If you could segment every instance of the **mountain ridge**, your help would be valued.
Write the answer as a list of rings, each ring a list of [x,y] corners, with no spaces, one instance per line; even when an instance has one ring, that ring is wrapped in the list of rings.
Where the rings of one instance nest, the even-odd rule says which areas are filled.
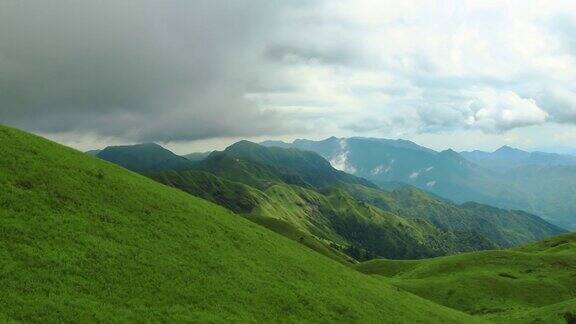
[[[97,152],[96,157],[118,164],[128,169],[136,172],[140,172],[153,170],[157,171],[175,169],[185,169],[192,166],[193,162],[183,157],[179,156],[164,148],[160,145],[155,143],[144,143],[144,144],[109,146]]]

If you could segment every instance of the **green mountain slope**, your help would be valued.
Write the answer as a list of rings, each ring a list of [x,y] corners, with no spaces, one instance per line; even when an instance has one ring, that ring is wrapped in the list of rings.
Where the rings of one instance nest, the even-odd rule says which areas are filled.
[[[387,211],[409,218],[423,219],[441,228],[460,231],[473,230],[495,243],[501,247],[509,247],[564,233],[563,229],[551,224],[536,216],[520,211],[511,211],[471,202],[459,205],[450,202],[436,197],[416,188],[406,188],[398,189],[388,192],[384,192],[358,186],[350,187],[351,194],[359,199],[367,202]]]
[[[346,177],[334,182],[340,190],[339,194],[350,195],[358,202],[367,203],[384,211],[401,216],[406,219],[418,219],[425,220],[438,228],[459,231],[473,231],[482,235],[502,247],[508,247],[560,234],[566,231],[545,221],[540,218],[520,211],[510,211],[491,207],[486,205],[471,203],[457,205],[414,188],[406,188],[389,192],[383,191],[373,187],[364,185],[363,181],[351,174]],[[305,165],[307,162],[299,162],[296,149],[268,148],[260,146],[257,151],[277,156],[292,154],[292,166]],[[454,163],[466,165],[457,153],[450,151],[439,153],[449,159],[454,159]],[[258,161],[272,168],[284,166],[273,159],[262,159]],[[250,154],[243,153],[239,146],[232,145],[236,155],[244,159],[252,159]],[[414,150],[414,143],[394,142],[394,147],[409,147]],[[323,168],[334,170],[328,163],[323,163]],[[250,143],[250,151],[255,150],[257,145]],[[316,174],[325,174],[329,172],[319,169]],[[299,168],[291,169],[295,174],[300,174]],[[423,148],[416,151],[430,153]],[[310,152],[302,152],[308,156],[314,155]],[[278,159],[282,163],[287,159]],[[207,165],[212,162],[207,160]]]
[[[352,270],[210,203],[87,155],[16,130],[0,126],[0,265],[0,314],[1,318],[29,322],[78,322],[235,321],[410,322],[473,322],[474,318],[422,299]]]
[[[474,314],[479,314],[496,321],[511,322],[535,321],[539,319],[546,323],[563,322],[565,316],[576,316],[576,308],[572,308],[576,294],[576,234],[572,233],[559,236],[518,248],[508,250],[476,252],[424,260],[405,261],[383,260],[373,260],[358,265],[357,269],[368,274],[378,274],[388,278],[385,281],[401,288],[450,307]],[[566,315],[570,310],[572,315]]]
[[[498,323],[518,323],[516,324],[530,323],[571,324],[576,322],[576,299],[571,299],[569,300],[537,308],[527,311],[515,311],[505,315],[506,316],[497,316],[489,317],[490,321]]]
[[[357,262],[331,246],[328,241],[319,239],[301,226],[291,218],[278,217],[279,215],[288,216],[292,214],[279,202],[275,202],[263,192],[255,188],[218,177],[208,172],[196,170],[179,171],[170,171],[148,174],[153,179],[164,184],[178,188],[193,195],[216,203],[242,215],[252,221],[282,235],[307,246],[312,249],[343,264],[348,264]]]
[[[279,182],[271,184],[268,188],[261,190],[221,178],[203,171],[192,170],[179,172],[174,171],[151,174],[149,176],[162,183],[176,187],[196,196],[204,198],[243,214],[247,218],[298,241],[302,240],[306,243],[315,242],[331,252],[329,256],[335,254],[340,255],[344,252],[358,259],[370,258],[377,255],[392,258],[420,258],[464,251],[492,248],[492,244],[483,238],[463,233],[441,230],[427,223],[404,219],[396,215],[357,201],[343,191],[335,189],[321,193],[312,189]],[[296,237],[296,232],[301,234]]]
[[[319,190],[312,186],[300,176],[299,168],[291,168],[245,160],[244,156],[250,156],[238,151],[238,147],[234,145],[236,151],[233,158],[227,151],[213,154],[194,168],[214,174],[213,185],[204,185],[195,171],[169,172],[148,174],[153,179],[181,189],[191,194],[208,199],[241,213],[281,220],[312,236],[353,257],[361,260],[378,256],[390,258],[420,258],[460,252],[486,249],[496,247],[493,243],[469,230],[452,231],[438,228],[425,221],[417,221],[400,217],[358,200],[348,194],[348,187],[357,186],[370,190],[378,190],[357,184],[365,181],[350,175],[340,178],[331,178],[326,176],[334,185]],[[301,152],[296,150],[273,149],[274,155],[291,154],[293,164],[298,166],[297,159]],[[321,174],[341,175],[325,161],[321,164],[328,170],[317,170]],[[237,209],[237,201],[253,201],[249,208]],[[239,188],[242,183],[253,187],[248,192]],[[239,197],[238,192],[243,192],[245,196]],[[262,152],[269,148],[259,147]],[[308,160],[304,159],[302,164],[306,165]],[[317,155],[307,152],[306,156]],[[250,143],[250,149],[257,144]]]

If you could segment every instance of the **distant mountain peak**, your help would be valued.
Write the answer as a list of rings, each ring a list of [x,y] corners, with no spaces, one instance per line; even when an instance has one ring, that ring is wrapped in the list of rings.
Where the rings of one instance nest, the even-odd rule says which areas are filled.
[[[262,147],[262,146],[256,143],[246,140],[242,140],[232,144],[225,149],[225,151],[232,151],[236,149],[247,148],[257,148]]]
[[[259,145],[255,143],[248,140],[241,140],[231,145],[237,145],[235,144],[244,145]]]
[[[122,166],[130,170],[137,172],[143,172],[167,170],[176,170],[185,169],[191,166],[191,162],[185,158],[177,155],[158,144],[154,143],[144,143],[140,144],[113,146],[109,146],[97,153],[96,156],[102,159]]]
[[[448,149],[447,149],[438,153],[439,155],[440,156],[447,159],[455,161],[467,161],[463,156],[454,150],[450,148]]]
[[[530,153],[507,145],[505,145],[491,153],[494,155],[502,157],[517,158],[523,158],[527,157],[531,154]]]
[[[502,146],[493,152],[493,153],[512,152],[517,152],[528,153],[524,151],[507,145],[504,145]]]
[[[460,156],[457,152],[450,148],[445,150],[444,150],[440,152],[440,154],[450,156]]]

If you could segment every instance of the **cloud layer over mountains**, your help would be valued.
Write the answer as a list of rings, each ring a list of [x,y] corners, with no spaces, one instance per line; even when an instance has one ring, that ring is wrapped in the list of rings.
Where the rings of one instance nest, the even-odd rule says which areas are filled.
[[[258,58],[267,36],[267,28],[282,14],[275,12],[283,6],[270,1],[67,1],[41,2],[8,1],[0,3],[0,82],[2,86],[0,97],[0,120],[42,132],[60,132],[84,130],[107,136],[129,137],[138,140],[181,140],[231,135],[249,135],[283,131],[280,113],[258,107],[244,97],[258,77]]]
[[[453,130],[476,130],[496,134],[520,127],[550,123],[576,124],[576,4],[570,1],[360,1],[161,1],[66,1],[26,2],[13,0],[0,3],[0,122],[43,133],[84,133],[135,141],[182,141],[220,137],[352,132],[359,133],[434,133]]]

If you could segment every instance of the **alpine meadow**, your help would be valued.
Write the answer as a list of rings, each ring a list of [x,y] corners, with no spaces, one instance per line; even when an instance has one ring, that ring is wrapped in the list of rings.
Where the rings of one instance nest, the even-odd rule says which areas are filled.
[[[458,0],[315,0],[311,1],[217,0],[38,1],[2,0],[0,10],[0,323],[517,323],[576,324],[576,46],[576,3],[568,0],[486,1]]]

